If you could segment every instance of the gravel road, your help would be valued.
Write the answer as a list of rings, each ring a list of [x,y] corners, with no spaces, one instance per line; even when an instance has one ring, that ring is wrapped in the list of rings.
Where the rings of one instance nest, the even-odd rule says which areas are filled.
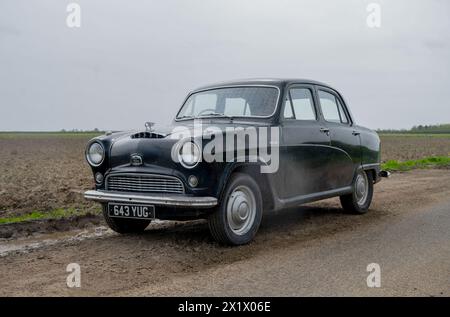
[[[376,185],[373,205],[368,214],[360,216],[342,214],[336,198],[265,216],[262,226],[254,242],[246,246],[232,248],[219,246],[210,238],[205,221],[181,223],[167,222],[151,224],[144,234],[121,236],[101,227],[90,230],[61,232],[21,239],[4,239],[0,241],[0,296],[30,295],[35,296],[91,296],[158,295],[213,296],[217,295],[246,296],[372,295],[377,296],[393,295],[416,296],[450,296],[450,170],[418,170],[405,173],[398,173]],[[68,288],[66,284],[66,265],[77,262],[81,268],[81,288]],[[367,287],[367,266],[370,262],[379,264],[381,271],[381,288]]]

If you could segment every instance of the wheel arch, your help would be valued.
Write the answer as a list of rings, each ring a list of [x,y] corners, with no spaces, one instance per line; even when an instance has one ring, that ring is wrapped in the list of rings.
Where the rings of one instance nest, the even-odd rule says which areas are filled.
[[[372,176],[372,178],[374,181],[374,183],[377,177],[376,176],[377,174],[375,170],[373,169],[366,169],[365,171]]]
[[[370,164],[362,165],[362,167],[366,173],[370,174],[372,177],[374,183],[378,183],[380,180],[380,171],[381,169],[380,164],[376,163],[374,164]]]
[[[275,203],[275,198],[274,191],[269,178],[268,174],[260,172],[260,168],[263,163],[259,162],[253,163],[248,163],[244,162],[240,163],[235,162],[237,163],[230,164],[225,170],[217,196],[220,202],[222,201],[226,186],[230,179],[232,174],[237,173],[241,173],[246,174],[253,178],[257,182],[262,195],[263,201],[263,205],[264,211],[270,210],[274,209]]]

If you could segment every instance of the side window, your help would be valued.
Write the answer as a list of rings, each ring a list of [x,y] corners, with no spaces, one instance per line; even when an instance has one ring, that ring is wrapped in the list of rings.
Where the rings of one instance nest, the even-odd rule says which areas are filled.
[[[314,108],[313,100],[312,95],[310,89],[302,88],[295,88],[290,90],[292,102],[295,118],[298,120],[316,120],[316,116]]]
[[[337,102],[335,97],[333,94],[320,90],[319,91],[319,95],[320,103],[323,115],[325,120],[329,122],[332,122],[341,123],[341,117],[338,108]]]
[[[192,115],[193,111],[193,99],[191,98],[189,98],[187,102],[187,105],[183,107],[178,115],[181,116]]]
[[[292,109],[292,105],[289,96],[286,99],[284,107],[284,112],[283,114],[284,118],[289,119],[295,119]]]
[[[290,97],[286,101],[284,111],[284,117],[286,118],[300,120],[316,120],[316,113],[314,107],[313,99],[312,94],[310,89],[304,88],[294,88],[289,90]]]
[[[340,99],[337,99],[339,112],[340,113],[341,121],[342,123],[347,124],[349,123],[349,120],[343,106],[339,100]]]

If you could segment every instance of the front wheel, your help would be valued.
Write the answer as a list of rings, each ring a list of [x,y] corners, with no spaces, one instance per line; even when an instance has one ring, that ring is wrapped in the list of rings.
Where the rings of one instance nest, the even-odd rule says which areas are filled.
[[[208,220],[210,231],[215,240],[222,244],[233,245],[240,245],[248,243],[254,238],[261,222],[263,209],[262,196],[258,185],[254,179],[247,174],[239,173],[235,173],[231,177],[225,190],[222,201],[213,214],[211,214]]]
[[[340,197],[341,204],[345,212],[356,214],[362,214],[366,213],[371,203],[373,195],[373,189],[374,183],[372,173],[361,170],[356,176],[353,186],[353,193],[341,196]]]
[[[134,219],[130,219],[110,217],[108,214],[108,209],[106,204],[102,205],[103,210],[103,214],[106,222],[110,228],[114,231],[122,234],[129,233],[139,233],[144,231],[149,224],[150,224],[151,220]]]

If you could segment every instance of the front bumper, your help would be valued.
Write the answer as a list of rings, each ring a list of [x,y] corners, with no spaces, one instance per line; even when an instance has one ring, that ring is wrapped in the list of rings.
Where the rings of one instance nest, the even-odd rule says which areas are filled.
[[[213,197],[201,197],[180,195],[160,194],[144,194],[124,192],[119,192],[95,190],[89,190],[84,193],[84,198],[86,199],[104,203],[110,202],[131,203],[147,204],[152,205],[197,208],[210,208],[216,206],[218,203],[217,198]]]

